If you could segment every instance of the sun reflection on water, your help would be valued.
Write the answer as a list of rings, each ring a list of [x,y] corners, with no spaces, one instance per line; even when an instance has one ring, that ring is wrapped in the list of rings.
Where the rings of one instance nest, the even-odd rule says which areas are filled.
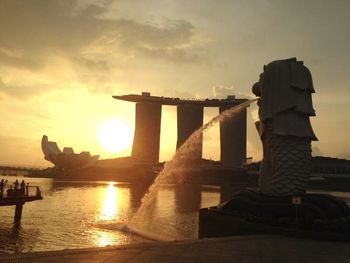
[[[110,182],[106,190],[105,191],[102,207],[100,214],[99,219],[104,221],[117,219],[119,210],[119,205],[120,200],[118,198],[118,190],[116,186],[111,182]]]
[[[91,235],[91,239],[94,244],[101,247],[109,245],[115,245],[121,242],[125,242],[126,235],[120,232],[120,224],[124,224],[127,219],[127,214],[125,210],[128,204],[129,198],[129,189],[125,188],[118,184],[113,182],[109,182],[107,186],[100,188],[98,200],[99,200],[99,209],[92,229],[88,231]]]
[[[102,189],[100,199],[100,211],[98,215],[98,221],[103,224],[110,221],[118,219],[119,213],[119,203],[120,201],[118,197],[118,190],[113,182],[109,182],[108,186]],[[116,242],[116,237],[115,233],[112,233],[108,231],[100,229],[100,226],[96,226],[96,228],[91,231],[93,233],[92,236],[93,242],[98,246],[104,246],[111,245]]]
[[[109,245],[114,245],[112,244],[116,243],[116,235],[117,234],[108,232],[102,231],[104,232],[100,231],[102,232],[95,233],[95,245],[103,247]]]

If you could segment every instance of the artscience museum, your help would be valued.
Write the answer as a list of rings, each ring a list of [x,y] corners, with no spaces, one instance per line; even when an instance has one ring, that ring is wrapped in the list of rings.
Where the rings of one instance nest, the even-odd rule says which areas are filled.
[[[43,135],[41,142],[41,147],[44,154],[44,158],[48,161],[55,165],[56,168],[61,169],[68,170],[93,166],[96,164],[99,158],[99,155],[92,156],[89,152],[85,151],[78,153],[74,152],[73,148],[69,147],[64,147],[62,152],[56,142],[50,141],[48,140],[48,136]]]

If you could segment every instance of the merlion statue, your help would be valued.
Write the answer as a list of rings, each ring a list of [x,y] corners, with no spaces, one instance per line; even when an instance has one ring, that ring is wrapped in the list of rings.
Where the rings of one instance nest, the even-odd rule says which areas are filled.
[[[274,61],[265,66],[259,80],[253,87],[253,93],[260,98],[258,103],[260,120],[257,126],[263,145],[263,158],[260,170],[259,182],[260,190],[246,189],[234,194],[231,199],[226,201],[214,208],[201,209],[199,217],[199,237],[214,237],[223,235],[262,234],[281,234],[306,237],[350,241],[350,208],[345,201],[332,195],[316,193],[306,193],[307,184],[311,171],[311,142],[317,139],[311,127],[310,116],[315,116],[311,96],[314,90],[310,72],[301,61],[292,58]]]
[[[315,115],[315,111],[313,108],[311,94],[315,92],[313,86],[311,74],[309,70],[304,65],[302,61],[297,61],[295,57],[290,59],[273,61],[264,67],[264,71],[260,76],[260,80],[254,84],[252,90],[254,94],[260,98],[258,103],[259,107],[259,117],[260,121],[256,123],[263,145],[263,158],[260,169],[259,184],[260,192],[266,195],[273,196],[299,195],[304,194],[311,171],[311,141],[317,139],[312,129],[309,117]]]

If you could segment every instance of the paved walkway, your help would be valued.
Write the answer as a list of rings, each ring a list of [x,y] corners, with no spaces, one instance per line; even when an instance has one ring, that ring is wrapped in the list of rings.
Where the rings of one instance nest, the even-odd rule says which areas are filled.
[[[93,263],[108,262],[112,263],[127,262],[131,263],[138,262],[155,262],[159,263],[164,262],[212,262],[217,263],[221,262],[264,263],[296,263],[313,262],[322,263],[326,262],[345,263],[350,263],[350,243],[319,241],[307,239],[298,239],[279,236],[245,236],[241,237],[234,237],[174,242],[158,242],[137,244],[114,247],[96,248],[90,249],[68,250],[18,254],[6,257],[0,257],[0,262],[16,262],[20,263],[31,262],[40,263],[44,262],[53,263],[71,263],[75,262],[84,263]]]

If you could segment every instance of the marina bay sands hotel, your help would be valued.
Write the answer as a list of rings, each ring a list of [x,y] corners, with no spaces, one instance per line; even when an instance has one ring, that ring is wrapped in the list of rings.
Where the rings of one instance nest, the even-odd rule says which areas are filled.
[[[235,96],[229,96],[225,99],[211,99],[199,100],[152,96],[149,92],[143,92],[142,95],[132,95],[113,96],[113,98],[136,103],[136,109],[135,128],[133,144],[131,156],[134,159],[147,164],[157,164],[159,160],[161,113],[162,105],[173,105],[177,107],[177,149],[184,143],[191,134],[203,125],[203,113],[204,107],[218,107],[220,113],[232,107],[247,101],[246,99],[236,99]],[[246,141],[247,137],[246,118],[246,110],[245,108],[230,120],[224,122],[220,122],[220,160],[223,166],[242,166],[246,159]],[[196,159],[202,159],[202,152],[203,138],[199,143],[198,150],[194,153]]]

